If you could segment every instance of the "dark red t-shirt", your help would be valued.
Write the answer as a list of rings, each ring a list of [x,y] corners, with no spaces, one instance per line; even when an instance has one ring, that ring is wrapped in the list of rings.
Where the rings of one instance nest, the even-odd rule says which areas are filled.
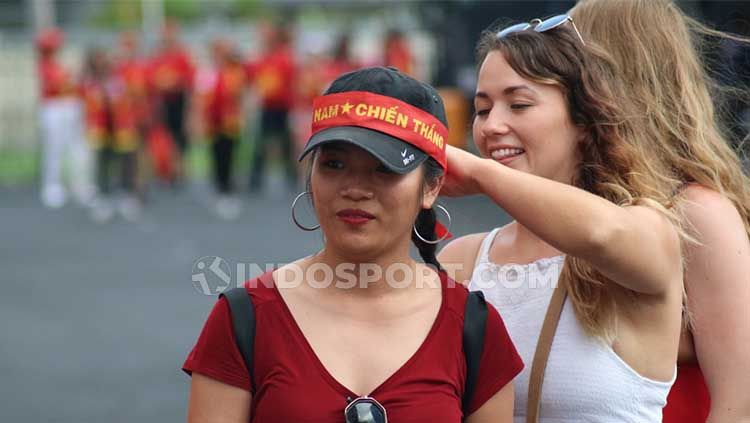
[[[341,422],[348,397],[359,397],[335,380],[327,371],[312,350],[273,283],[271,273],[245,284],[253,302],[256,315],[256,333],[254,359],[256,390],[253,396],[251,422]],[[462,417],[461,403],[466,371],[462,342],[464,309],[468,291],[445,276],[441,276],[443,298],[439,312],[427,337],[414,355],[398,370],[370,394],[386,408],[390,421],[405,423],[424,423],[460,422]],[[250,377],[235,342],[227,300],[222,298],[214,306],[196,344],[182,367],[189,374],[195,372],[251,392]],[[490,305],[478,379],[469,413],[474,412],[516,376],[524,367],[497,311]]]

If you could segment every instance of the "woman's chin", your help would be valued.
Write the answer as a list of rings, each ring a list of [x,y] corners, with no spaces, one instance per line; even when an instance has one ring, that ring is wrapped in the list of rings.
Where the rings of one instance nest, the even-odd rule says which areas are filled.
[[[328,241],[328,246],[336,249],[341,255],[354,262],[363,262],[368,261],[369,258],[376,256],[378,250],[369,238],[369,237],[346,235],[343,236],[339,235],[335,241],[330,239]]]

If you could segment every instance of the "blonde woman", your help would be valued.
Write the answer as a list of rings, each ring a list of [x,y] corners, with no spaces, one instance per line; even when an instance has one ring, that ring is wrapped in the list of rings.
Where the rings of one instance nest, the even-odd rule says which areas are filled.
[[[438,258],[445,264],[460,265],[455,280],[469,281],[470,289],[483,291],[487,299],[501,310],[510,335],[527,367],[516,379],[515,422],[523,422],[535,412],[527,399],[532,361],[548,304],[564,288],[567,292],[547,360],[538,421],[542,423],[584,421],[609,422],[661,422],[661,411],[675,377],[683,295],[679,221],[666,207],[676,183],[660,171],[663,167],[638,140],[644,140],[622,89],[615,83],[615,70],[601,51],[581,37],[569,16],[563,15],[485,32],[478,46],[479,68],[472,135],[483,158],[455,149],[448,149],[449,170],[442,193],[449,195],[485,194],[516,220],[488,233],[464,236],[447,245]]]
[[[678,378],[664,413],[666,422],[706,422],[727,422],[750,421],[750,297],[750,179],[743,173],[739,160],[717,127],[717,118],[709,91],[712,86],[699,55],[701,35],[726,36],[703,26],[685,15],[669,0],[585,0],[570,11],[585,38],[593,40],[610,53],[620,68],[619,74],[640,109],[649,111],[644,128],[651,143],[652,154],[660,156],[685,185],[676,203],[687,218],[691,234],[698,242],[685,244],[685,282],[690,320],[682,337]]]

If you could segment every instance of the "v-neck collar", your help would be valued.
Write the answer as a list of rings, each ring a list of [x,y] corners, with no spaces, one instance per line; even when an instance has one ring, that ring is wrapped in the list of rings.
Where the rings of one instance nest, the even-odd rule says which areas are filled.
[[[277,298],[282,305],[282,309],[285,316],[289,320],[292,327],[292,334],[303,347],[311,360],[317,368],[320,375],[338,392],[347,397],[355,398],[366,395],[374,397],[381,391],[387,387],[390,382],[408,370],[418,359],[423,352],[432,341],[439,326],[444,316],[447,302],[446,296],[447,292],[446,287],[447,286],[446,275],[442,272],[438,273],[441,286],[441,303],[437,314],[427,335],[418,348],[406,362],[369,393],[356,393],[339,382],[328,370],[323,364],[308,341],[279,291],[277,286],[273,277],[273,272],[269,272],[264,276],[268,278],[267,282],[271,282],[275,294]]]

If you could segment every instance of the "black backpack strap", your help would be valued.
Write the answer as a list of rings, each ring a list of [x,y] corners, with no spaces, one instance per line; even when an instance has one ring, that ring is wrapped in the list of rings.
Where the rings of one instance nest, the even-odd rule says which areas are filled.
[[[247,291],[244,287],[237,287],[225,291],[219,296],[227,298],[231,314],[233,329],[238,348],[244,360],[246,366],[251,377],[250,380],[253,391],[255,391],[255,387],[253,369],[253,357],[255,333],[255,317],[253,304]]]
[[[487,318],[487,305],[483,293],[479,291],[473,291],[468,294],[465,306],[465,313],[463,331],[463,346],[466,362],[466,375],[465,388],[462,400],[462,409],[466,418],[476,384],[478,376],[485,335]]]

